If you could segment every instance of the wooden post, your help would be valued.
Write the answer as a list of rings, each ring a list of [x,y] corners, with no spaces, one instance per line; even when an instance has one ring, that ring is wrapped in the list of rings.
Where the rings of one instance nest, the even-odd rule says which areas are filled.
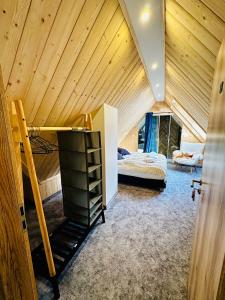
[[[18,118],[19,128],[20,126],[20,131],[24,147],[25,156],[29,175],[31,183],[37,214],[41,232],[45,253],[49,271],[50,276],[53,277],[56,275],[55,267],[52,254],[48,233],[42,204],[37,177],[31,149],[25,117],[21,100],[17,100],[15,103],[16,110]]]
[[[85,114],[83,115],[84,119],[84,127],[87,128],[88,126],[88,114]]]
[[[91,131],[93,131],[93,123],[92,116],[89,112],[88,117],[88,126]]]
[[[7,300],[7,299],[28,300],[33,300],[37,299],[37,295],[35,286],[31,284],[34,280],[33,274],[30,270],[29,264],[31,264],[30,255],[27,255],[26,246],[24,240],[24,230],[22,225],[20,209],[18,204],[21,200],[21,196],[19,188],[19,182],[17,173],[15,152],[13,148],[13,140],[11,127],[8,109],[5,97],[5,93],[0,69],[0,158],[0,213],[1,211],[0,221],[0,299]]]

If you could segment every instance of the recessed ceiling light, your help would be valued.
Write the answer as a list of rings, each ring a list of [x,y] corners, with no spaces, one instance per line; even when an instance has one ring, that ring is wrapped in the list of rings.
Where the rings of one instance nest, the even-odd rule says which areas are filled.
[[[150,18],[150,9],[149,5],[145,5],[145,6],[141,12],[140,17],[140,21],[144,24],[148,22]]]
[[[153,63],[151,67],[152,70],[156,70],[158,68],[158,64],[157,63]]]
[[[154,86],[157,88],[161,87],[160,86],[160,84],[158,83]]]

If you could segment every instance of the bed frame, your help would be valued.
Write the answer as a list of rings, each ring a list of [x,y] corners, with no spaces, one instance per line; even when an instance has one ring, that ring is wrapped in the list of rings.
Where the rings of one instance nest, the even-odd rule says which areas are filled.
[[[166,181],[164,180],[160,180],[143,178],[132,176],[118,174],[118,182],[124,184],[141,187],[158,190],[161,192],[166,188]]]

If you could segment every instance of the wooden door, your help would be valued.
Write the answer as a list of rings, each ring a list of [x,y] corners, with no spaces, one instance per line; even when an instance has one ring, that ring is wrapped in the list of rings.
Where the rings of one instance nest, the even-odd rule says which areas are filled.
[[[29,242],[25,226],[23,228],[21,217],[20,206],[22,199],[15,152],[11,126],[9,116],[8,109],[4,95],[4,91],[1,73],[0,69],[0,300],[21,300],[32,300],[37,299],[37,295],[33,270],[31,260],[30,250],[28,247]]]
[[[224,40],[217,58],[217,62],[213,85],[211,109],[204,157],[201,192],[199,200],[199,205],[193,244],[191,264],[188,287],[188,299],[195,300],[225,300],[225,42]]]

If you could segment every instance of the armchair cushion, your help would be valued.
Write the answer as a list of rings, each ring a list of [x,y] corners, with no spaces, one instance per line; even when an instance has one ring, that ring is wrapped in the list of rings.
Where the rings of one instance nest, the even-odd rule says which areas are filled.
[[[195,153],[191,153],[183,152],[179,150],[177,150],[173,152],[173,162],[177,163],[178,164],[186,165],[191,166],[197,165],[199,160],[201,156],[201,154]]]

